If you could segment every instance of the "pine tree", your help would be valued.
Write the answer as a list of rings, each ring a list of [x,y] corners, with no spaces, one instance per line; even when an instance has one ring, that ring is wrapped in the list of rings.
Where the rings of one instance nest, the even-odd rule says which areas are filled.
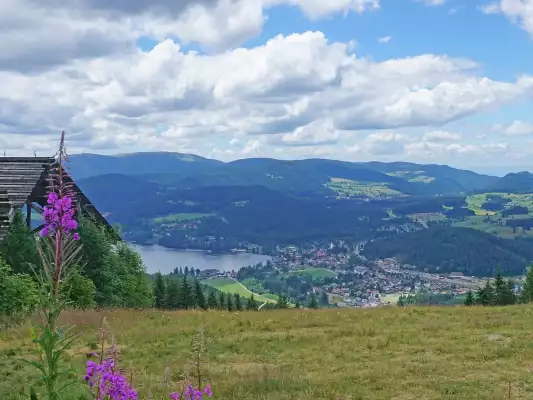
[[[288,300],[286,296],[282,295],[280,296],[278,296],[278,301],[276,305],[276,308],[283,309],[288,308]]]
[[[224,310],[226,306],[226,304],[225,297],[223,292],[220,292],[219,294],[219,298],[218,302],[219,306],[219,309]]]
[[[200,269],[196,269],[196,276],[199,277],[200,277],[200,273],[201,273]]]
[[[159,272],[155,274],[154,289],[154,291],[155,307],[159,309],[163,308],[165,304],[166,291],[166,287],[164,279],[161,273]]]
[[[474,303],[474,297],[472,291],[469,291],[466,296],[464,304],[467,306],[472,306]]]
[[[195,280],[195,302],[198,307],[204,310],[208,308],[207,307],[205,296],[202,290],[200,282],[196,278]]]
[[[181,281],[179,296],[178,307],[181,309],[186,309],[194,307],[195,303],[191,288],[187,280],[187,275],[184,275]]]
[[[514,282],[510,279],[506,281],[505,286],[504,296],[503,301],[504,299],[504,305],[509,305],[516,304],[517,302],[517,297],[514,291]]]
[[[40,264],[34,235],[26,225],[22,212],[18,210],[15,214],[11,223],[10,223],[7,235],[4,240],[0,243],[0,252],[8,265],[10,266],[14,273],[23,273],[28,274],[33,277],[34,275],[32,267],[35,268]]]
[[[478,290],[477,297],[477,303],[481,305],[487,306],[494,305],[495,303],[495,296],[494,289],[490,281],[487,280],[486,284],[484,288]]]
[[[498,272],[494,282],[494,304],[497,305],[506,305],[506,301],[508,300],[507,285],[502,276],[500,272]]]
[[[399,306],[404,306],[405,302],[404,300],[404,296],[402,295],[400,295],[398,299],[397,304]]]
[[[186,276],[189,275],[189,269],[187,265],[184,270],[184,273]]]
[[[180,285],[178,279],[173,277],[169,277],[167,281],[166,290],[165,307],[169,309],[175,309],[179,308],[180,294]]]
[[[242,307],[241,298],[239,294],[235,294],[235,308],[237,311],[241,311],[242,309]]]
[[[522,303],[528,303],[533,302],[533,265],[531,266],[530,266],[527,272],[526,277],[524,284],[522,288],[521,299],[520,299]]]
[[[228,293],[227,298],[227,309],[229,312],[233,311],[233,306],[232,295]]]
[[[207,302],[208,308],[211,309],[218,309],[219,307],[219,305],[215,292],[211,290],[208,295]]]
[[[257,303],[255,299],[253,293],[248,300],[247,305],[247,309],[251,311],[253,311],[257,310]]]
[[[311,298],[309,304],[309,308],[316,309],[318,308],[318,304],[317,299],[314,293],[311,296]]]

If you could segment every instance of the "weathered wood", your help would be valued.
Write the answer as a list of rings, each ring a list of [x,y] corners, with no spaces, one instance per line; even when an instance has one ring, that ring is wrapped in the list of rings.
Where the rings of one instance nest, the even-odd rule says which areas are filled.
[[[27,209],[26,222],[29,226],[31,222],[31,210],[42,213],[42,208],[46,203],[45,197],[48,187],[54,179],[54,169],[57,165],[56,159],[49,157],[0,157],[0,217],[8,217],[8,222],[12,220],[14,213],[26,205]],[[72,189],[76,195],[77,206],[82,212],[91,214],[97,221],[111,228],[107,222],[68,174],[67,168],[64,182],[72,183]],[[7,228],[0,219],[0,239],[2,241],[3,233]]]
[[[26,224],[29,228],[31,225],[31,215],[32,209],[31,204],[32,203],[28,202],[26,204]]]

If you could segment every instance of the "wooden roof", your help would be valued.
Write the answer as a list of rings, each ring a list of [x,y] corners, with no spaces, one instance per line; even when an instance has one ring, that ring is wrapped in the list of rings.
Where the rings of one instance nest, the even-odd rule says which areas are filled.
[[[22,208],[29,201],[44,206],[46,202],[45,198],[47,185],[49,184],[48,177],[49,170],[55,162],[55,158],[45,157],[0,157],[0,241],[4,238],[15,211]],[[110,228],[108,223],[84,194],[78,186],[75,183],[73,188],[77,195],[78,203],[83,211],[88,213],[98,222]]]

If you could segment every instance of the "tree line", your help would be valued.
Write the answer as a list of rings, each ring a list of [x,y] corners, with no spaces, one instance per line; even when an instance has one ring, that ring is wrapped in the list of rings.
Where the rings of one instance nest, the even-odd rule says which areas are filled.
[[[180,309],[225,310],[231,311],[250,310],[257,310],[260,304],[256,300],[253,294],[247,300],[238,294],[227,294],[202,284],[197,277],[184,274],[172,274],[165,276],[158,272],[154,277],[153,287],[154,295],[154,308],[176,310]]]

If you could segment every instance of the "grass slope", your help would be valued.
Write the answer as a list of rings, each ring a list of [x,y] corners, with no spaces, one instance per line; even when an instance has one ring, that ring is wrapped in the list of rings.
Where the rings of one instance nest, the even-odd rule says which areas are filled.
[[[213,287],[225,293],[238,294],[248,300],[253,293],[255,299],[258,301],[263,302],[275,303],[276,301],[270,298],[252,292],[238,281],[232,278],[216,278],[203,280],[202,283]]]
[[[144,400],[151,391],[156,399],[169,398],[163,377],[167,367],[173,382],[177,382],[189,357],[191,340],[198,327],[204,327],[208,349],[203,368],[213,388],[215,399],[264,400],[350,399],[383,400],[417,399],[432,400],[452,399],[477,400],[507,399],[511,385],[511,399],[530,399],[533,395],[533,347],[531,337],[533,329],[533,306],[514,306],[505,308],[478,308],[450,307],[404,308],[394,307],[370,310],[285,310],[258,312],[178,312],[136,311],[68,312],[63,315],[63,322],[86,327],[82,337],[68,353],[70,364],[82,377],[89,345],[97,340],[101,317],[106,316],[121,350],[120,359],[128,377],[133,373],[135,386]],[[19,358],[34,359],[28,325],[16,329],[0,332],[0,399],[5,400],[28,400],[20,391],[37,378],[34,370],[18,362]],[[84,399],[81,386],[71,390],[65,400]]]
[[[309,267],[299,270],[291,271],[290,274],[299,276],[304,275],[310,276],[313,279],[325,278],[330,277],[334,277],[337,275],[335,272],[325,268],[318,268]]]
[[[370,182],[364,182],[340,178],[331,178],[331,181],[325,184],[326,187],[334,191],[337,195],[337,197],[342,198],[362,197],[375,198],[401,196],[402,193],[389,187],[386,183]]]

